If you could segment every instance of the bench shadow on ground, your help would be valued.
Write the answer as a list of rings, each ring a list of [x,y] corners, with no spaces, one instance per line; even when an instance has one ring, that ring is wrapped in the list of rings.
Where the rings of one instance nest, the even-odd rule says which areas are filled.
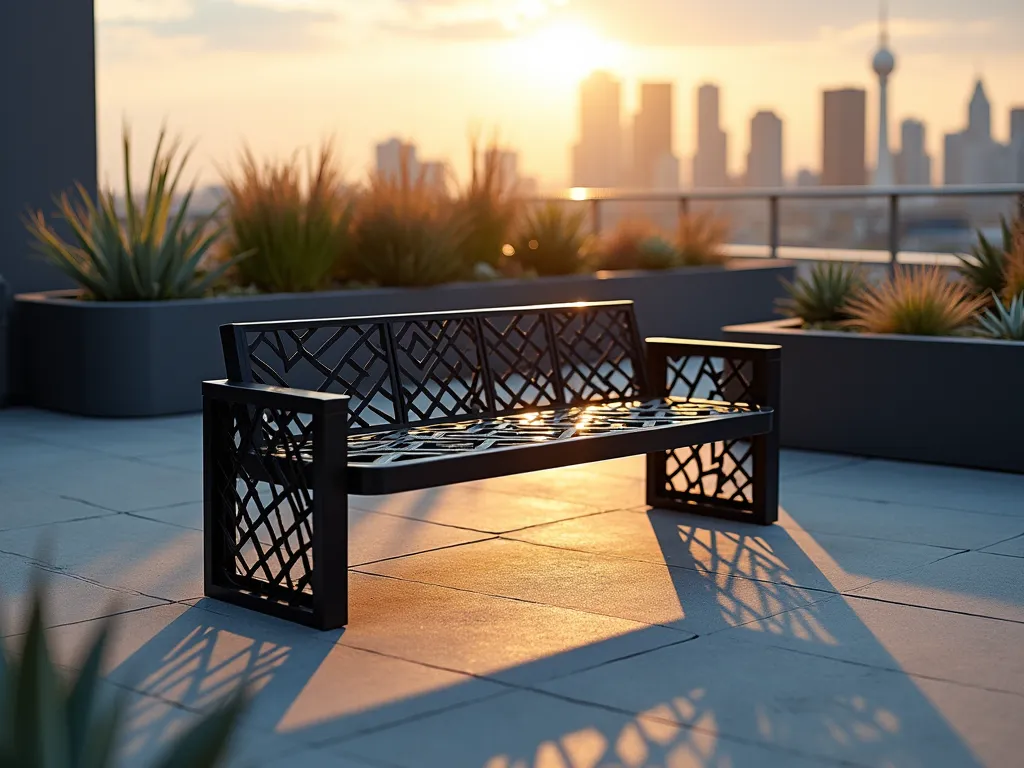
[[[294,745],[314,745],[391,764],[520,768],[591,768],[595,766],[684,766],[801,765],[801,756],[865,765],[933,765],[923,754],[940,755],[942,765],[978,765],[978,759],[910,676],[818,657],[821,646],[864,641],[869,632],[848,607],[838,622],[834,595],[812,592],[812,604],[792,600],[789,572],[814,567],[784,528],[763,529],[752,525],[714,522],[714,536],[692,535],[700,519],[682,515],[678,524],[663,512],[652,510],[648,516],[665,558],[683,615],[693,597],[693,569],[702,571],[704,589],[714,595],[721,618],[698,638],[622,660],[525,689],[470,676],[410,695],[348,705],[346,678],[323,679],[338,672],[327,661],[343,631],[320,634],[204,600],[169,623],[113,671],[132,675],[134,689],[180,706],[157,706],[149,699],[150,712],[135,712],[127,738],[134,745],[155,744],[178,730],[188,711],[202,711],[242,684],[256,692],[252,710],[238,741],[277,732]],[[744,561],[760,575],[752,594],[749,580],[723,577],[700,566],[710,559],[726,564]],[[798,639],[803,645],[794,651],[748,640],[751,631]],[[823,600],[833,602],[827,622],[819,609]],[[505,696],[515,716],[498,706]],[[876,639],[875,657],[888,655]],[[899,661],[889,656],[888,668],[900,669]],[[551,657],[524,666],[549,665]]]

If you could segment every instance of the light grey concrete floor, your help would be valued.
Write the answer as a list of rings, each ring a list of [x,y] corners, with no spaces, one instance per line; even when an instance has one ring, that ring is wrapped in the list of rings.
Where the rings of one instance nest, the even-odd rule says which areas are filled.
[[[167,740],[231,690],[247,684],[255,696],[235,741],[231,766],[594,768],[598,766],[1024,766],[1024,477],[797,452],[784,453],[781,523],[767,529],[647,509],[642,503],[643,461],[638,458],[382,498],[351,499],[351,626],[322,634],[203,598],[200,418],[104,422],[18,409],[0,412],[0,631],[16,644],[32,576],[44,573],[51,586],[50,640],[54,655],[69,669],[81,663],[81,650],[106,615],[120,614],[107,668],[107,688],[130,691],[130,716],[122,746],[124,766],[146,765]]]

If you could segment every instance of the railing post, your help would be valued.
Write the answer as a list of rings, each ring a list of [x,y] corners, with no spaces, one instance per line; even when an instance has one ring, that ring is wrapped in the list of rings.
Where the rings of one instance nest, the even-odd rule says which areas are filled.
[[[899,214],[899,194],[891,194],[889,201],[889,238],[890,266],[890,271],[895,272],[898,261],[899,250],[900,246],[900,234],[899,229],[900,225]]]
[[[689,198],[684,196],[679,198],[679,214],[680,218],[684,218],[688,216],[690,209],[689,202]]]
[[[595,236],[601,234],[601,211],[600,206],[601,200],[595,197],[590,199],[592,232]]]
[[[780,241],[779,200],[778,195],[771,195],[769,198],[769,238],[770,258],[777,258]]]

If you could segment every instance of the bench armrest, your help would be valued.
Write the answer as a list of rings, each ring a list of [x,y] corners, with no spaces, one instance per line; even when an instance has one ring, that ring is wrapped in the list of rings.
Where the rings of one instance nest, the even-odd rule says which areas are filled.
[[[781,374],[781,346],[653,337],[647,339],[647,371],[653,391],[660,396],[670,395],[744,403],[761,408],[772,408],[777,414],[780,402]]]
[[[657,354],[676,356],[714,356],[739,360],[769,360],[781,358],[781,346],[777,345],[754,344],[718,341],[682,339],[665,337],[650,337],[645,340],[649,350],[657,350]]]
[[[249,383],[210,381],[203,383],[204,495],[204,567],[206,595],[219,597],[324,628],[341,626],[346,622],[347,478],[348,396]]]
[[[223,402],[283,409],[296,410],[313,415],[330,415],[347,412],[349,396],[253,383],[233,382],[226,380],[203,381],[203,398]]]

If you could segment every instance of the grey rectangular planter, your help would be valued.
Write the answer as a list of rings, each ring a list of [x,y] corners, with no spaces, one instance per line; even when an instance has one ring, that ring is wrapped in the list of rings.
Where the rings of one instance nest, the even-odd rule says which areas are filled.
[[[149,416],[198,411],[201,407],[200,382],[225,376],[218,329],[223,323],[451,310],[595,300],[634,299],[643,334],[720,339],[722,325],[770,318],[774,300],[782,294],[779,277],[792,278],[793,267],[784,262],[754,262],[718,267],[652,272],[622,273],[446,285],[429,289],[381,289],[269,295],[161,302],[98,303],[78,300],[74,291],[17,295],[20,358],[19,400],[38,407],[94,416]]]
[[[883,458],[1017,472],[1024,472],[1024,401],[1021,396],[1024,383],[1024,343],[979,339],[898,336],[803,330],[798,321],[784,320],[723,328],[726,340],[782,345],[782,403],[779,412],[782,446]]]

